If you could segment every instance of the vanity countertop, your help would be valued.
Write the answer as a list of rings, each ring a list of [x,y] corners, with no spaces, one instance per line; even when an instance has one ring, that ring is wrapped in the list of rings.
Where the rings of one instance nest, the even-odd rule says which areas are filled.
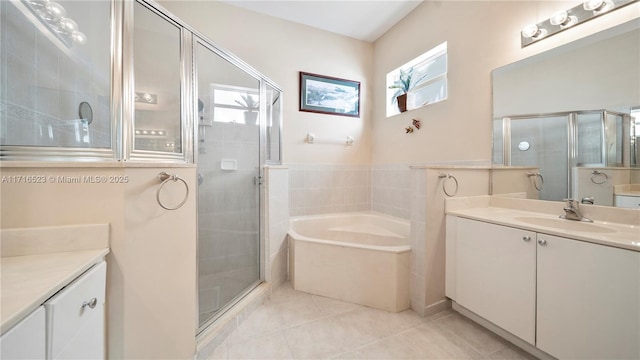
[[[0,260],[0,332],[3,334],[52,296],[105,257],[109,252],[109,224],[89,224],[81,225],[29,228],[2,229],[0,236],[0,248],[2,256]]]
[[[88,250],[20,256],[3,257],[0,259],[1,279],[0,301],[2,308],[0,314],[2,335],[13,326],[43,303],[50,297],[94,265],[102,260],[108,253],[108,248],[98,250]]]
[[[614,185],[614,195],[627,196],[631,196],[640,197],[640,184],[625,184],[623,185]]]
[[[536,232],[579,240],[636,251],[640,253],[640,226],[596,220],[593,224],[589,223],[560,219],[558,215],[541,213],[508,208],[487,206],[488,207],[477,207],[447,211],[447,214],[465,218],[528,230]],[[549,226],[546,224],[554,224]]]

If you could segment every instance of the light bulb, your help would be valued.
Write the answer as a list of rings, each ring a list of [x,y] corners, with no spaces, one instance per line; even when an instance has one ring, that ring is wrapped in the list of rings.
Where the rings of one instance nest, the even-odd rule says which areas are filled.
[[[139,130],[135,130],[135,134],[139,135],[140,133],[141,135],[141,131]]]
[[[522,31],[522,33],[523,37],[527,38],[531,38],[535,36],[539,33],[539,29],[537,25],[533,24],[526,26]]]
[[[143,99],[148,102],[152,102],[153,100],[153,99],[152,95],[151,95],[147,93],[146,92],[143,96]]]
[[[63,6],[58,3],[54,2],[48,2],[45,6],[45,8],[48,14],[54,19],[58,19],[62,18],[66,15],[66,11]]]
[[[142,134],[147,135],[148,133],[148,131],[147,130],[143,130],[142,133]]]
[[[563,10],[563,11],[556,12],[550,19],[550,23],[553,25],[560,25],[567,21],[569,16],[568,17],[568,12]]]
[[[583,3],[583,6],[584,10],[589,11],[595,11],[597,10],[604,5],[605,1],[603,0],[588,0]]]
[[[69,33],[72,33],[78,29],[78,26],[76,22],[71,19],[67,18],[62,18],[59,23],[60,28],[65,31]]]
[[[86,44],[87,40],[87,38],[85,34],[79,31],[73,31],[71,35],[73,41],[79,44]]]
[[[570,14],[566,11],[559,11],[552,16],[549,20],[552,25],[559,26],[564,29],[572,26],[576,24],[578,20],[576,16]]]

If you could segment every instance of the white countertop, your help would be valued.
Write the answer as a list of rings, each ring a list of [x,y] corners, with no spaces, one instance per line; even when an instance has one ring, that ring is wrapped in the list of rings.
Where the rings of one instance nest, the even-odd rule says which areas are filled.
[[[0,260],[0,330],[3,334],[52,296],[94,265],[100,262],[109,252],[109,224],[83,224],[51,227],[0,229],[0,247],[2,256]]]
[[[0,298],[1,308],[0,314],[2,335],[13,326],[43,303],[50,297],[94,265],[102,260],[109,251],[107,248],[100,250],[89,250],[21,256],[6,257],[0,258],[1,278],[0,282],[1,286]]]
[[[447,214],[461,217],[476,220],[528,230],[536,232],[579,240],[636,251],[640,252],[640,227],[636,225],[630,225],[596,220],[593,224],[580,222],[579,227],[584,227],[585,231],[575,229],[575,224],[570,220],[560,220],[557,215],[498,207],[489,206],[447,211]],[[567,228],[553,227],[528,223],[517,218],[533,218],[558,221],[562,227],[562,222],[568,221]],[[598,232],[603,228],[611,229],[611,232]],[[594,224],[593,231],[588,230]]]

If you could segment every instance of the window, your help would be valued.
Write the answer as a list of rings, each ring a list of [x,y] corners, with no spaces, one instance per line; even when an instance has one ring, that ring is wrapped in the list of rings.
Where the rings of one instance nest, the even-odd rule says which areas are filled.
[[[222,122],[230,122],[240,124],[247,124],[256,125],[259,108],[259,88],[247,88],[235,86],[218,84],[211,84],[210,99],[210,105],[208,108],[213,109],[213,113],[205,116],[209,121]]]
[[[387,74],[386,82],[387,88],[387,102],[386,111],[387,117],[395,115],[401,112],[398,105],[397,96],[407,92],[406,110],[410,110],[418,108],[447,99],[447,42],[443,43]]]

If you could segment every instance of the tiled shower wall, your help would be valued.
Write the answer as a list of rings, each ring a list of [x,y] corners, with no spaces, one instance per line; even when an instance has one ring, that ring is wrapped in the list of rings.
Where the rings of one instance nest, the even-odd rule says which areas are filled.
[[[326,164],[318,165],[296,164],[288,164],[289,169],[290,209],[290,215],[295,216],[354,211],[375,211],[402,218],[409,219],[410,213],[410,175],[409,166],[401,164],[387,165],[338,165]]]

